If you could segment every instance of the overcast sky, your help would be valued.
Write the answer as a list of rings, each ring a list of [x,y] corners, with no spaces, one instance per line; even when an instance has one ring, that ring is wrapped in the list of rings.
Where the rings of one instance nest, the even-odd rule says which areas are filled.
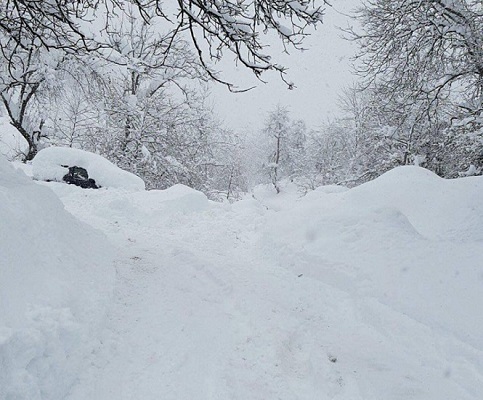
[[[354,78],[350,71],[350,59],[354,54],[356,45],[341,38],[342,34],[336,26],[346,27],[350,22],[346,15],[361,2],[354,0],[336,0],[336,10],[328,8],[322,25],[306,41],[303,46],[309,49],[304,52],[292,51],[290,56],[279,58],[289,68],[288,77],[297,87],[293,90],[288,90],[277,74],[267,75],[268,83],[264,84],[252,78],[242,67],[236,69],[231,62],[223,65],[224,77],[242,85],[258,84],[256,88],[246,93],[232,94],[222,85],[213,85],[212,94],[215,110],[228,126],[235,129],[256,128],[262,125],[266,114],[278,104],[290,107],[292,117],[305,120],[309,126],[315,126],[337,114],[337,98],[343,88],[350,85]]]

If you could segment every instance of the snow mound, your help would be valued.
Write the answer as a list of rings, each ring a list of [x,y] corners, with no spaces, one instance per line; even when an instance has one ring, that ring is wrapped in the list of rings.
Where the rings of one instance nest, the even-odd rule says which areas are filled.
[[[22,171],[14,169],[4,158],[0,157],[0,369],[0,399],[63,399],[82,368],[84,356],[92,351],[105,313],[105,308],[111,294],[114,276],[111,249],[104,235],[77,220],[64,210],[62,203],[50,189],[34,183]]]
[[[483,255],[481,251],[483,242],[483,177],[471,177],[446,181],[421,167],[399,167],[368,183],[340,193],[318,189],[279,211],[265,228],[263,248],[276,259],[278,263],[296,273],[328,283],[355,296],[368,296],[446,335],[451,334],[456,340],[483,351],[483,340],[481,333],[483,322],[480,306],[483,300]]]
[[[129,172],[122,170],[103,157],[96,154],[84,151],[79,149],[59,147],[50,147],[40,151],[35,157],[32,163],[33,167],[33,177],[38,180],[49,181],[63,182],[63,177],[69,171],[65,166],[71,167],[75,166],[84,168],[88,171],[89,177],[95,180],[97,184],[103,187],[121,188],[131,190],[145,190],[144,180]]]
[[[429,238],[437,238],[445,240],[483,240],[483,203],[481,199],[483,195],[483,177],[469,177],[449,180],[441,178],[430,171],[420,167],[412,166],[406,166],[393,169],[375,180],[353,189],[346,199],[353,204],[374,208],[390,207],[398,210],[405,215],[418,232]]]
[[[252,190],[252,196],[257,200],[267,207],[273,210],[278,211],[284,208],[287,204],[291,204],[298,199],[304,196],[304,194],[296,184],[287,180],[282,180],[279,184],[280,193],[277,193],[273,185],[271,184],[262,184],[255,186]]]
[[[255,191],[253,196],[232,204],[214,204],[202,194],[179,184],[165,191],[131,192],[117,189],[84,191],[69,185],[42,183],[52,188],[74,214],[104,231],[119,248],[116,297],[111,306],[102,347],[89,357],[90,363],[69,395],[68,400],[191,398],[250,399],[377,399],[474,400],[482,397],[483,316],[480,309],[483,299],[483,252],[474,221],[480,221],[481,178],[445,181],[420,168],[400,168],[354,190],[327,186],[301,197],[296,187],[284,186],[279,196],[268,186]],[[430,224],[435,215],[441,220],[435,225]]]
[[[209,201],[205,194],[181,184],[177,184],[165,190],[152,190],[145,194],[133,194],[135,204],[139,209],[147,211],[161,211],[168,214],[183,213],[183,214],[197,212],[206,210],[209,206]]]
[[[165,190],[129,191],[114,188],[107,191],[101,190],[84,190],[76,186],[45,182],[41,184],[49,186],[65,204],[68,211],[90,224],[115,235],[123,231],[124,227],[133,225],[144,230],[161,229],[165,230],[170,229],[176,231],[180,218],[191,218],[217,207],[220,204],[210,201],[203,193],[179,184]]]
[[[16,160],[10,162],[12,166],[16,169],[21,171],[27,176],[31,178],[33,178],[32,165],[31,163],[26,163]]]
[[[178,216],[194,214],[210,209],[210,202],[204,194],[200,192],[183,185],[176,185],[165,190],[157,190],[143,191],[128,193],[120,193],[113,197],[108,197],[104,196],[100,193],[94,193],[91,197],[90,205],[92,214],[96,214],[99,218],[104,219],[107,217],[114,219],[120,224],[125,224],[134,223],[141,226],[153,228],[166,227],[167,222],[171,220],[177,221]],[[63,198],[65,195],[55,189],[58,194]]]
[[[327,186],[322,186],[315,189],[313,192],[317,193],[323,193],[328,194],[337,193],[341,193],[346,191],[350,189],[346,187],[338,185],[325,185]],[[309,192],[309,194],[312,193],[312,192]]]

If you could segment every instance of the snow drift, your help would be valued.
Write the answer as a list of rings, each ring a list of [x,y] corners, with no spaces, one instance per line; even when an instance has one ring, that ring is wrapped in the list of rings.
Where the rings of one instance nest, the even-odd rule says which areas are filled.
[[[0,358],[7,371],[0,370],[0,399],[7,388],[20,398],[86,400],[128,399],[137,400],[212,398],[266,400],[348,399],[435,400],[446,399],[477,400],[483,392],[483,319],[480,309],[483,299],[482,177],[444,180],[421,168],[401,167],[357,188],[321,187],[301,198],[292,184],[276,196],[272,188],[257,188],[254,196],[233,204],[212,203],[201,193],[179,184],[165,191],[83,190],[75,186],[44,182],[34,188],[19,171],[1,175],[2,204],[8,205],[7,222],[16,232],[26,223],[14,218],[18,204],[37,216],[37,205],[26,201],[19,188],[28,187],[33,198],[38,198],[56,225],[65,227],[62,236],[42,240],[56,250],[86,245],[67,238],[65,219],[71,220],[44,186],[51,187],[71,214],[103,231],[117,248],[115,294],[111,303],[88,285],[101,308],[110,307],[101,343],[90,355],[69,394],[63,397],[88,348],[88,339],[97,337],[95,326],[83,322],[74,305],[83,304],[80,311],[94,310],[84,292],[70,283],[75,274],[65,261],[70,260],[85,273],[75,277],[101,283],[100,269],[86,266],[69,254],[60,263],[54,250],[43,255],[50,266],[39,270],[28,247],[12,248],[19,241],[8,242],[0,252],[27,258],[22,268],[39,276],[23,286],[24,295],[14,296],[21,284],[12,273],[0,290],[5,294],[12,285],[12,304],[0,309],[3,324]],[[27,296],[31,305],[19,312]],[[84,227],[86,237],[98,236]],[[34,226],[46,223],[41,215]],[[104,238],[95,241],[104,246]]]
[[[111,259],[111,248],[104,235],[77,220],[65,211],[57,196],[48,188],[36,184],[0,156],[0,399],[63,399],[81,369],[84,356],[96,345],[95,340],[98,335],[112,289],[114,275]]]
[[[366,363],[367,367],[359,378],[369,384],[371,393],[378,393],[374,398],[477,398],[483,389],[481,374],[483,370],[483,316],[481,309],[483,296],[483,177],[473,177],[445,180],[420,167],[399,167],[370,182],[342,193],[331,193],[319,188],[274,215],[264,231],[263,250],[283,267],[304,278],[321,282],[347,294],[356,307],[354,318],[382,331],[394,340],[392,354],[368,343],[367,333],[362,330],[349,340],[342,336],[339,342],[342,354],[357,364]],[[418,384],[418,397],[410,397],[410,390],[403,396],[381,390],[385,386],[396,385],[402,371],[419,380],[421,376],[434,384]],[[386,365],[385,371],[373,369],[372,365]],[[360,348],[360,343],[366,343],[367,349]]]
[[[273,188],[257,188],[255,196],[230,205],[208,202],[203,194],[179,185],[166,191],[124,193],[89,191],[87,203],[65,185],[54,185],[69,210],[103,228],[128,254],[118,285],[122,293],[110,326],[117,335],[118,351],[105,344],[105,352],[92,358],[97,366],[86,372],[68,400],[98,399],[184,399],[201,398],[306,400],[311,399],[477,400],[483,391],[483,346],[481,335],[483,320],[479,307],[483,300],[483,262],[481,231],[483,177],[445,181],[421,168],[398,168],[372,182],[350,190],[337,187],[322,187],[301,198],[293,184],[284,186],[282,194],[275,195]]]
[[[122,170],[103,157],[96,154],[78,149],[59,147],[50,147],[40,151],[35,157],[32,163],[33,167],[33,177],[38,180],[62,182],[68,170],[65,166],[73,167],[74,166],[85,168],[89,174],[89,178],[94,179],[99,186],[104,187],[120,188],[132,190],[145,190],[144,180],[129,172]]]

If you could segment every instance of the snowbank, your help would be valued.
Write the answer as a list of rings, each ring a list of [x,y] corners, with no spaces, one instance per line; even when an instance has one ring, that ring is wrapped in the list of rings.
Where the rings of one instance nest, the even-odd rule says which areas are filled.
[[[483,204],[481,200],[483,192],[483,177],[471,177],[449,180],[440,178],[430,171],[423,168],[412,166],[406,166],[393,169],[375,180],[353,189],[348,197],[352,203],[357,203],[360,207],[375,208],[391,207],[398,210],[405,215],[417,231],[428,238],[435,239],[464,241],[469,240],[483,240]]]
[[[19,154],[26,151],[27,145],[25,140],[15,128],[9,123],[9,118],[5,117],[0,117],[0,155],[4,156],[10,160],[14,158]]]
[[[277,193],[273,185],[271,184],[261,184],[254,187],[251,194],[249,195],[267,207],[273,210],[278,211],[284,208],[287,204],[291,204],[304,195],[303,191],[295,184],[287,180],[283,180],[279,182],[280,193]]]
[[[4,158],[0,158],[0,399],[63,399],[83,366],[84,355],[92,351],[112,288],[114,276],[111,259],[111,249],[104,235],[77,220],[63,209],[63,205],[52,191],[33,182],[21,170],[15,170]]]
[[[68,172],[67,168],[62,166],[76,166],[84,168],[88,171],[89,177],[95,180],[97,184],[103,187],[121,188],[131,190],[144,190],[145,186],[144,181],[135,175],[119,168],[106,159],[96,154],[84,151],[79,149],[58,147],[51,147],[42,150],[37,154],[33,161],[33,177],[38,180],[63,182],[62,178]]]
[[[185,216],[189,217],[209,210],[219,205],[210,201],[203,193],[179,184],[165,190],[129,191],[114,189],[108,191],[96,190],[90,190],[86,191],[73,185],[67,185],[44,183],[49,186],[65,204],[69,211],[80,218],[84,219],[90,224],[106,231],[122,232],[124,227],[132,225],[146,230],[167,229],[176,230],[179,219]],[[126,234],[131,235],[128,228]]]
[[[208,209],[210,203],[205,194],[181,184],[177,184],[165,190],[152,190],[146,193],[137,193],[133,194],[133,198],[134,204],[138,209],[156,213],[159,217],[159,214],[170,215],[181,213],[186,214],[203,211]]]
[[[165,191],[83,190],[74,186],[49,183],[71,212],[104,231],[118,248],[116,299],[111,305],[105,340],[68,396],[68,400],[142,399],[146,400],[207,398],[263,400],[268,399],[301,400],[309,399],[476,400],[483,394],[483,317],[479,306],[483,303],[483,253],[479,228],[483,211],[481,202],[483,177],[445,181],[420,168],[399,168],[368,184],[352,189],[324,186],[302,197],[294,185],[284,185],[278,196],[271,187],[259,187],[250,198],[231,204],[214,204],[200,193],[179,184]]]
[[[445,180],[420,167],[399,167],[377,179],[353,189],[339,193],[322,189],[314,191],[277,213],[266,227],[264,248],[283,265],[297,273],[332,284],[356,296],[368,296],[439,332],[443,332],[468,345],[483,351],[483,316],[480,309],[483,299],[483,201],[483,176]]]

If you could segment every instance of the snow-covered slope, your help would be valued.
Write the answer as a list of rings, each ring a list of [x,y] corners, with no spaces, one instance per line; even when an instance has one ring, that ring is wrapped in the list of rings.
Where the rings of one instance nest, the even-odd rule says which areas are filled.
[[[79,221],[66,212],[58,198],[50,189],[37,185],[22,172],[15,169],[0,155],[0,399],[63,399],[84,365],[83,359],[95,346],[110,298],[114,277],[114,269],[111,261],[112,250],[104,235]]]
[[[54,190],[70,213],[104,232],[117,250],[117,280],[100,346],[88,358],[89,364],[65,398],[69,400],[152,399],[184,400],[199,399],[373,400],[377,399],[478,400],[483,390],[483,318],[478,306],[483,303],[483,202],[483,177],[446,181],[419,167],[398,168],[374,181],[354,189],[323,187],[300,198],[291,186],[279,195],[270,195],[267,189],[258,189],[253,196],[231,205],[209,202],[204,195],[180,184],[165,191],[82,190],[78,187],[56,183],[42,183]]]

